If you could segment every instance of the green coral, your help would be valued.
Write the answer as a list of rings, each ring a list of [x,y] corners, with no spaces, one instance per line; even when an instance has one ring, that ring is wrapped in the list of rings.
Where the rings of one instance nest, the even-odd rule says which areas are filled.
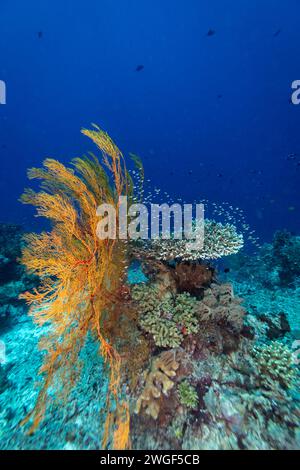
[[[198,395],[196,389],[187,381],[183,381],[185,382],[180,383],[178,387],[178,392],[180,403],[185,407],[193,409],[197,407],[198,403]]]
[[[183,293],[175,296],[173,310],[173,319],[176,323],[181,325],[186,330],[186,334],[194,334],[198,332],[199,321],[195,314],[197,302],[198,301],[188,293]]]
[[[185,335],[196,333],[198,330],[198,320],[195,313],[196,311],[197,300],[187,293],[172,295],[168,293],[164,294],[163,298],[160,298],[158,289],[148,284],[140,284],[132,287],[132,297],[136,302],[141,315],[140,316],[139,323],[143,330],[152,335],[156,345],[160,347],[179,347],[183,340]]]
[[[162,347],[179,347],[183,339],[183,336],[179,330],[175,322],[161,316],[168,313],[171,306],[168,302],[163,302],[160,307],[152,311],[148,311],[141,317],[139,322],[141,327],[147,332],[152,335],[156,345]]]
[[[146,308],[147,305],[153,307],[157,306],[158,302],[157,293],[157,289],[152,285],[148,283],[140,283],[132,286],[131,291],[131,293],[132,299],[139,303],[139,307],[142,308]]]
[[[293,355],[288,347],[277,341],[274,341],[268,345],[254,347],[253,354],[255,358],[258,370],[258,376],[261,383],[264,386],[271,389],[279,383],[281,385],[285,388],[290,388],[295,377],[295,370],[293,366]]]

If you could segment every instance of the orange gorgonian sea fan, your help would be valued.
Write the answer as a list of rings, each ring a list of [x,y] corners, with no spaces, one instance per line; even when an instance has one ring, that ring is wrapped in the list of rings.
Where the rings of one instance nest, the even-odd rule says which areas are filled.
[[[103,203],[109,203],[117,207],[118,199],[121,194],[133,198],[132,181],[127,171],[122,153],[106,133],[96,126],[91,130],[83,129],[82,133],[90,138],[102,152],[102,163],[92,154],[88,157],[74,159],[70,169],[54,159],[45,159],[43,168],[31,168],[28,173],[29,178],[41,180],[40,191],[26,190],[21,198],[22,202],[36,206],[38,215],[50,219],[52,226],[51,232],[33,233],[26,236],[27,242],[22,254],[22,262],[30,271],[40,277],[40,286],[32,292],[25,292],[22,296],[31,306],[30,312],[38,325],[50,324],[49,332],[42,338],[41,348],[47,352],[40,372],[43,377],[43,383],[38,396],[36,406],[23,422],[32,421],[31,431],[35,430],[44,415],[49,398],[49,388],[60,389],[65,392],[70,390],[79,374],[80,370],[79,354],[89,333],[98,339],[101,353],[105,361],[109,364],[110,384],[107,402],[107,420],[104,426],[104,445],[107,445],[109,435],[114,435],[115,446],[128,447],[129,437],[129,421],[128,404],[120,402],[119,393],[121,359],[119,353],[106,336],[104,319],[115,314],[116,304],[113,297],[124,281],[127,258],[126,246],[119,240],[100,240],[96,235],[96,229],[99,218],[96,214],[97,207]],[[117,417],[110,414],[112,398],[117,405]],[[114,429],[110,429],[113,422]]]

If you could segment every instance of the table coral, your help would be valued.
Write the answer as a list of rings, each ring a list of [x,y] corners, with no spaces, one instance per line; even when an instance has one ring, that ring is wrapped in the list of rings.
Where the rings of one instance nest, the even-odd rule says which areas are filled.
[[[132,251],[137,258],[147,258],[159,260],[174,260],[179,259],[185,261],[191,261],[215,259],[237,253],[240,251],[244,244],[243,235],[237,232],[236,227],[230,224],[224,224],[216,222],[213,220],[206,219],[204,223],[204,233],[203,246],[200,248],[195,247],[194,243],[187,239],[164,239],[160,238],[149,241],[140,240],[132,244]]]

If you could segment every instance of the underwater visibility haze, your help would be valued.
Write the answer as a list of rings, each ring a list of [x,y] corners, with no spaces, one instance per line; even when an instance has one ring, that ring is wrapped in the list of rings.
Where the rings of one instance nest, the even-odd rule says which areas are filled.
[[[0,231],[0,450],[192,450],[300,450],[300,403],[299,380],[300,346],[300,212],[299,189],[300,161],[300,64],[298,56],[300,5],[297,0],[210,0],[126,0],[88,0],[84,4],[77,0],[0,0],[0,184],[1,206]],[[194,208],[190,228],[196,240],[178,236],[187,205]],[[169,228],[169,236],[154,233],[161,228]]]

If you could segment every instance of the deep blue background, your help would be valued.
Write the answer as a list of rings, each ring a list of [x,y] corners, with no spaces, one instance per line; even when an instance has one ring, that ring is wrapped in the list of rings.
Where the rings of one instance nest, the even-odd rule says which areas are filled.
[[[274,230],[284,227],[299,233],[299,193],[300,155],[289,161],[287,155],[300,152],[300,107],[290,104],[291,82],[300,78],[300,0],[17,0],[0,0],[0,78],[7,83],[7,105],[0,107],[0,146],[1,164],[0,189],[2,221],[19,222],[32,225],[32,211],[16,201],[26,184],[26,168],[40,165],[44,157],[51,156],[66,162],[94,147],[79,132],[81,127],[96,122],[110,134],[124,152],[132,151],[143,157],[148,177],[175,197],[183,196],[188,202],[198,198],[208,198],[216,202],[227,201],[244,209],[251,224],[264,239],[270,239]],[[144,64],[144,70],[136,72],[137,64]],[[212,36],[206,36],[210,28],[217,32]]]

